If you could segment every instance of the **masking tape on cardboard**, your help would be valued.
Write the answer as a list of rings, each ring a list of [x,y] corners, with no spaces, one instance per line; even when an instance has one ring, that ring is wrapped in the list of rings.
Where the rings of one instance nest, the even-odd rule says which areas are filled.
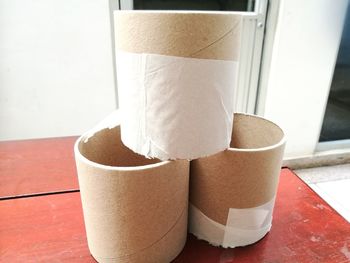
[[[124,144],[132,150],[149,158],[158,158],[162,160],[175,159],[193,159],[217,153],[228,148],[230,143],[233,119],[233,98],[236,79],[237,61],[189,58],[152,54],[139,54],[119,51],[116,56],[117,60],[118,94],[121,113],[121,137]]]
[[[223,225],[214,221],[208,217],[197,208],[190,203],[189,218],[190,218],[189,225],[189,231],[194,234],[197,238],[208,241],[211,245],[220,246],[226,248],[230,247],[231,248],[248,245],[258,241],[266,235],[271,230],[272,215],[275,199],[275,197],[268,202],[258,207],[240,209],[230,208],[229,211],[226,225]]]

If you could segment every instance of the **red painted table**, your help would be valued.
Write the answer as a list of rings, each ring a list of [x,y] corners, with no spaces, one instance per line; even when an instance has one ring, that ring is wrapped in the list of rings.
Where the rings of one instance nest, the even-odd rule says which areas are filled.
[[[76,138],[65,138],[9,142],[0,142],[0,262],[95,262],[88,251],[73,157],[73,143]],[[173,262],[207,263],[274,262],[350,262],[350,225],[292,172],[288,169],[282,169],[279,187],[274,213],[273,226],[271,232],[260,241],[253,245],[242,248],[226,249],[213,247],[203,241],[199,241],[193,236],[189,234],[187,243],[182,253]]]
[[[1,182],[0,189],[0,197],[6,197],[28,195],[41,193],[56,192],[78,189],[73,151],[73,146],[77,137],[67,137],[63,138],[45,139],[16,141],[0,142],[0,178]]]

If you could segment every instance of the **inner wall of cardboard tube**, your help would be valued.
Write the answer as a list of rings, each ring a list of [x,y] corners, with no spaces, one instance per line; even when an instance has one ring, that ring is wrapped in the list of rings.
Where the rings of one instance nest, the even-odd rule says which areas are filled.
[[[282,130],[279,126],[272,122],[263,118],[256,116],[237,113],[234,116],[232,136],[231,141],[230,148],[237,149],[249,149],[256,150],[260,148],[277,146],[284,138],[284,134]]]
[[[141,155],[135,153],[125,146],[123,144],[121,140],[120,125],[110,129],[109,128],[103,129],[97,132],[86,141],[85,142],[84,137],[80,140],[78,144],[78,148],[81,154],[87,159],[93,162],[104,165],[118,167],[129,167],[149,165],[162,162],[158,159],[148,159]]]

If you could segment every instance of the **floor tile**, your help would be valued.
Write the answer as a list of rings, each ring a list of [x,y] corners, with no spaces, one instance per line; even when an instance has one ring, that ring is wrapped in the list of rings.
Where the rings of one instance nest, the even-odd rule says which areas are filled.
[[[350,223],[350,164],[349,164],[335,166],[323,167],[299,170],[295,171],[298,176],[302,179],[319,195],[331,206]]]

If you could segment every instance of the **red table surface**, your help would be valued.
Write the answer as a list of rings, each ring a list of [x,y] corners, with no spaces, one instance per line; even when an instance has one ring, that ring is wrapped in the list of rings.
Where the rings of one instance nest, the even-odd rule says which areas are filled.
[[[17,196],[51,192],[64,191],[78,189],[78,184],[75,167],[73,148],[74,143],[77,137],[65,137],[61,138],[57,138],[30,140],[0,142],[0,197]]]
[[[247,247],[231,249],[224,249],[211,246],[206,242],[198,240],[190,234],[183,252],[173,261],[177,263],[185,262],[194,263],[205,263],[280,262],[350,262],[350,225],[295,175],[289,169],[282,169],[279,187],[274,211],[273,226],[271,232],[260,241]],[[84,227],[79,193],[65,193],[23,198],[18,198],[0,201],[0,262],[94,262],[88,251]]]

